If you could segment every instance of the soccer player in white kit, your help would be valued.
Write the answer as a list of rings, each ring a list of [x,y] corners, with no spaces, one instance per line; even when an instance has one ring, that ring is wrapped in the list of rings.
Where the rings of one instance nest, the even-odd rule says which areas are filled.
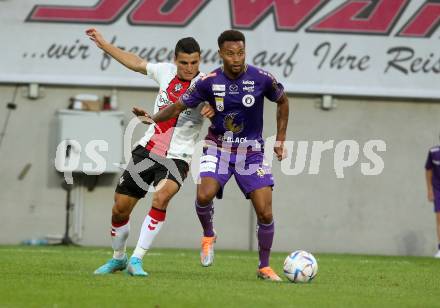
[[[179,190],[181,185],[187,174],[197,138],[203,123],[203,117],[212,117],[214,113],[213,109],[206,104],[199,108],[189,109],[174,118],[155,126],[151,125],[132,153],[132,159],[121,177],[116,189],[112,211],[111,227],[112,247],[114,251],[113,258],[97,269],[94,274],[108,274],[126,269],[129,274],[135,276],[148,276],[142,266],[142,259],[160,230],[165,220],[167,207],[170,200]],[[200,47],[196,40],[191,37],[183,38],[176,43],[174,63],[150,63],[134,54],[125,51],[113,45],[105,40],[98,30],[91,28],[85,32],[94,43],[106,53],[131,70],[144,74],[156,81],[160,88],[154,107],[155,113],[173,103],[202,75],[199,71],[200,57]],[[153,185],[156,189],[153,196],[152,206],[143,223],[137,245],[129,260],[126,254],[126,244],[130,229],[130,215],[137,202],[146,195],[149,185]],[[132,112],[138,116],[142,116],[146,111],[135,107]]]

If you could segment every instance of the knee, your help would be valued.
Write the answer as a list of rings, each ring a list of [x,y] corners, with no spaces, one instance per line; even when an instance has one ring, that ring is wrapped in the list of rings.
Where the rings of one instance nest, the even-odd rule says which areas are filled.
[[[215,191],[210,189],[203,188],[199,188],[197,192],[197,203],[201,206],[207,206],[211,203],[215,196]]]
[[[115,201],[115,203],[112,209],[112,222],[119,223],[123,222],[129,219],[131,213],[130,208],[130,207],[121,202]]]
[[[273,217],[272,212],[271,210],[265,210],[258,213],[257,214],[257,218],[258,222],[265,224],[269,224],[273,221]]]
[[[166,209],[171,198],[171,197],[168,193],[159,191],[158,191],[156,192],[155,192],[152,203],[152,206],[158,209],[164,210]]]

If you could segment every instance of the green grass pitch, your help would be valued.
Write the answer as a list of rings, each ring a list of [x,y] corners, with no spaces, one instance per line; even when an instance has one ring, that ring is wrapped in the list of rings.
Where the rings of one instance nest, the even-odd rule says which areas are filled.
[[[110,248],[53,247],[0,246],[0,307],[223,307],[383,307],[440,307],[440,259],[416,257],[388,257],[355,255],[315,254],[319,265],[319,273],[313,282],[308,284],[294,284],[289,282],[275,283],[258,280],[256,276],[257,252],[217,251],[214,267],[203,268],[199,265],[198,250],[154,249],[144,258],[144,268],[150,275],[146,278],[135,278],[121,272],[105,276],[93,276],[93,271],[111,257]],[[271,265],[282,276],[282,263],[288,253],[272,253]]]

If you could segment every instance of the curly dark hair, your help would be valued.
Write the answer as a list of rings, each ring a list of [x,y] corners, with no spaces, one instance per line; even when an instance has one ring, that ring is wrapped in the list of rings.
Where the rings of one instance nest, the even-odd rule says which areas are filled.
[[[242,41],[245,45],[245,37],[243,33],[239,31],[235,30],[225,30],[227,31],[222,32],[218,38],[218,46],[220,49],[224,42],[229,41],[235,41],[233,42]]]

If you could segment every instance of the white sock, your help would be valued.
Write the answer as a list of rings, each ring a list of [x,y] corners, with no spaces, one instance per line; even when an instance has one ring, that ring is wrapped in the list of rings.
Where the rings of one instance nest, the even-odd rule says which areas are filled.
[[[126,245],[128,237],[130,230],[130,221],[128,220],[126,221],[118,224],[112,223],[111,231],[112,243],[112,247],[114,251],[113,258],[116,259],[121,260],[125,257],[126,253]]]
[[[142,259],[153,242],[156,236],[159,232],[163,224],[164,224],[166,212],[155,208],[151,208],[150,213],[146,216],[142,225],[140,235],[135,249],[132,256],[137,258]]]

